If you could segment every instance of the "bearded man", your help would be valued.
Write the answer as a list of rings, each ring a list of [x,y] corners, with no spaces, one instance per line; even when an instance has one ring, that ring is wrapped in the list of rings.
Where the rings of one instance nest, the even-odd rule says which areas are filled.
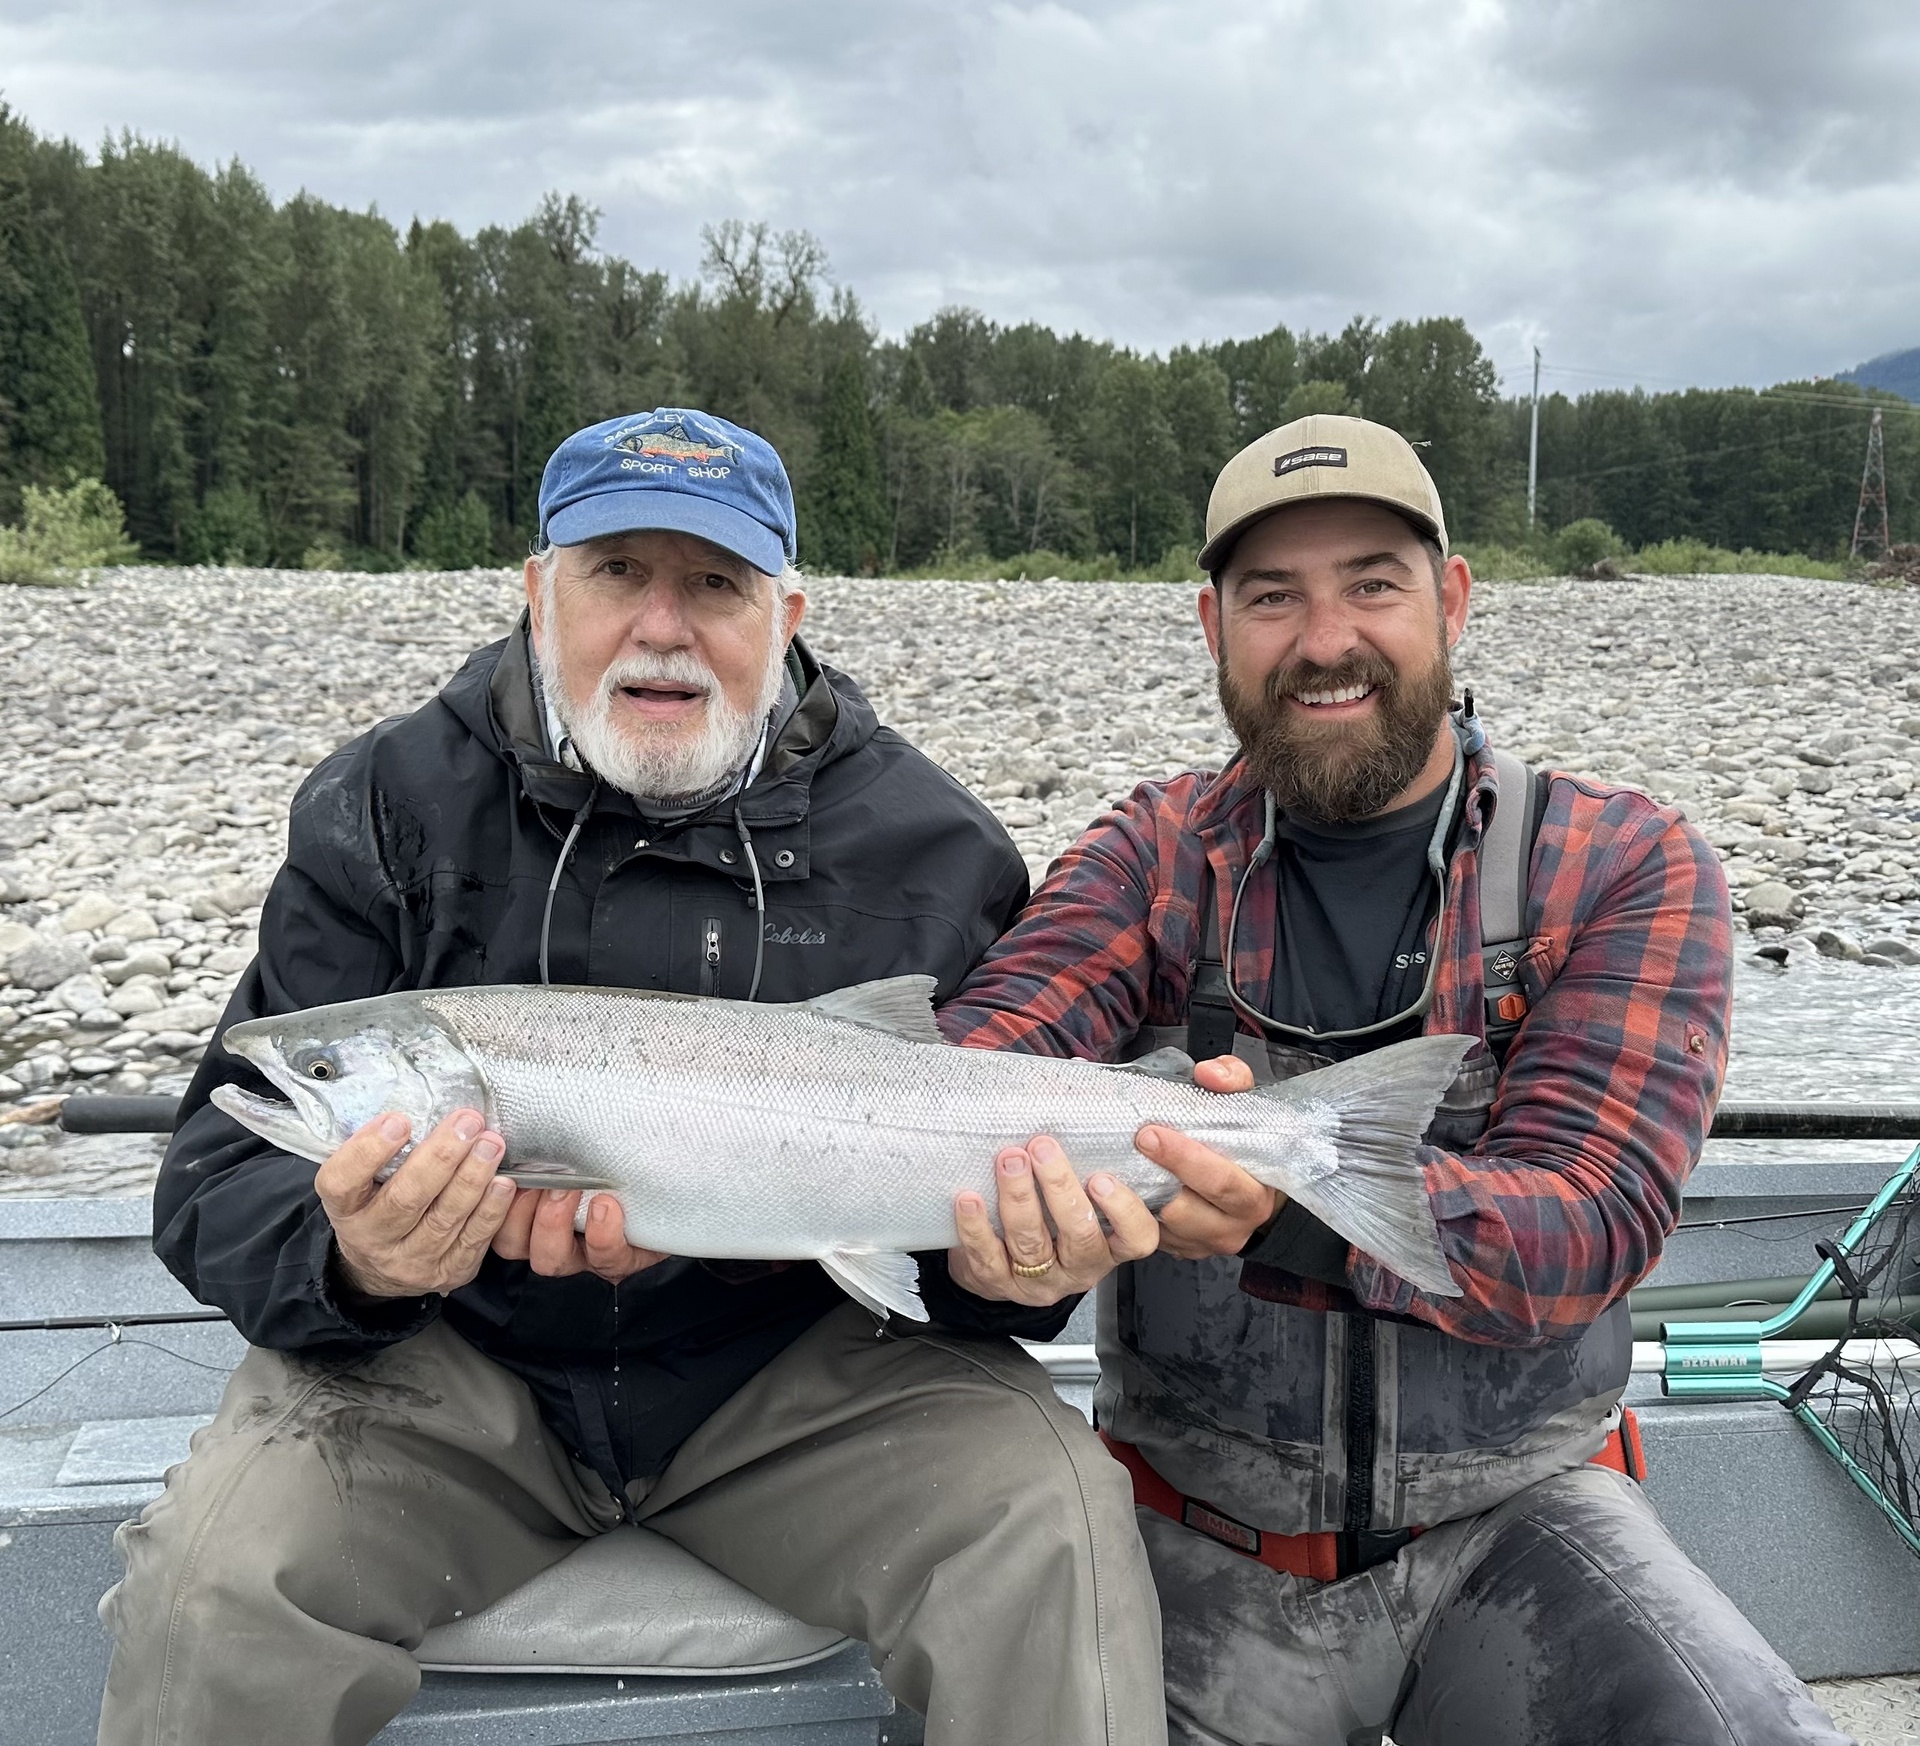
[[[1632,1357],[1626,1293],[1656,1263],[1706,1134],[1724,1068],[1731,984],[1730,908],[1717,856],[1679,813],[1639,793],[1496,756],[1470,706],[1450,711],[1449,651],[1466,625],[1472,576],[1446,544],[1439,494],[1410,445],[1386,427],[1319,415],[1274,430],[1227,463],[1210,499],[1200,615],[1241,756],[1226,769],[1147,784],[1086,832],[941,1016],[948,1037],[971,1044],[1112,1061],[1178,1043],[1221,1092],[1295,1074],[1427,1031],[1478,1038],[1420,1149],[1430,1200],[1458,1296],[1422,1292],[1230,1163],[1179,1134],[1148,1127],[1137,1143],[1187,1184],[1162,1214],[1158,1254],[1119,1268],[1089,1209],[1129,1232],[1143,1209],[1097,1174],[1083,1193],[1056,1144],[1041,1140],[1001,1160],[1002,1244],[976,1195],[959,1209],[972,1289],[1033,1305],[1102,1277],[1098,1420],[1129,1472],[1163,1607],[1170,1737],[1186,1746],[1377,1746],[1385,1728],[1401,1746],[1704,1746],[1843,1739],[1776,1655],[1672,1541],[1630,1477],[1619,1408]]]
[[[246,1063],[214,1047],[198,1071],[155,1195],[157,1253],[197,1297],[226,1311],[251,1344],[214,1423],[121,1544],[127,1574],[101,1608],[116,1641],[99,1737],[110,1746],[337,1746],[371,1738],[419,1686],[413,1650],[429,1628],[485,1608],[621,1521],[641,1522],[800,1618],[866,1640],[890,1690],[927,1716],[927,1740],[988,1746],[1155,1746],[1164,1741],[1156,1610],[1123,1474],[1007,1334],[1052,1337],[1068,1310],[984,1301],[955,1286],[942,1254],[920,1258],[931,1330],[887,1336],[814,1265],[698,1263],[629,1247],[618,1205],[600,1196],[576,1236],[577,1194],[515,1194],[481,1111],[456,1111],[379,1180],[410,1137],[404,1116],[372,1121],[318,1168],[272,1149],[208,1102],[221,1083],[269,1090]],[[876,977],[926,972],[949,993],[1026,897],[1025,866],[989,810],[877,720],[855,683],[817,662],[802,643],[792,495],[778,456],[756,435],[694,410],[661,409],[577,432],[548,461],[524,618],[414,714],[379,726],[320,765],[293,801],[288,857],[262,912],[259,957],[238,986],[225,1022],[412,988],[553,981],[789,1002]]]

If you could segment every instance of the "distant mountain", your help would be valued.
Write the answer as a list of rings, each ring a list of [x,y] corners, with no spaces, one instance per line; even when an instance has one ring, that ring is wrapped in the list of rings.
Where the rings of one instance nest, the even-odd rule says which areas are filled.
[[[1920,402],[1920,347],[1882,355],[1838,375],[1839,380],[1900,395],[1911,401]]]

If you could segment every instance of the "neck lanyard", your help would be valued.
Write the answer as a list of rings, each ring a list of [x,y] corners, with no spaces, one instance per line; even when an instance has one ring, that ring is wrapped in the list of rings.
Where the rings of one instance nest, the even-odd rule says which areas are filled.
[[[1235,977],[1235,938],[1243,899],[1250,877],[1272,857],[1277,838],[1277,809],[1270,790],[1264,796],[1264,832],[1236,888],[1222,955],[1228,997],[1235,1011],[1258,1026],[1265,1036],[1308,1042],[1341,1042],[1361,1040],[1398,1027],[1411,1018],[1424,1017],[1432,1005],[1440,954],[1431,951],[1421,992],[1413,1004],[1402,1011],[1366,1026],[1340,1031],[1319,1031],[1285,1024],[1266,1015],[1242,996]],[[1428,847],[1427,860],[1444,912],[1448,873],[1445,845],[1464,779],[1465,753],[1457,732],[1453,737],[1453,765],[1447,789]]]

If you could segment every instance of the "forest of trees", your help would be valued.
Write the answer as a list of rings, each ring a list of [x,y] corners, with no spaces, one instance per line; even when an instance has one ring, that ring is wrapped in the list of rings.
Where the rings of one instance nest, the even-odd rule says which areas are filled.
[[[891,572],[1036,554],[1137,574],[1180,573],[1190,563],[1213,474],[1240,443],[1306,410],[1359,410],[1423,444],[1457,539],[1523,543],[1528,407],[1500,397],[1495,368],[1461,320],[1353,321],[1337,336],[1272,332],[1149,356],[1087,337],[945,308],[899,339],[881,337],[811,236],[732,221],[708,228],[700,277],[683,285],[599,249],[593,209],[556,194],[520,225],[464,236],[446,222],[392,223],[299,194],[278,205],[239,162],[208,171],[169,146],[124,136],[95,155],[40,136],[0,104],[0,523],[16,517],[22,486],[103,477],[124,504],[129,534],[156,561],[466,565],[525,552],[544,459],[566,433],[593,420],[659,404],[698,404],[763,432],[787,459],[800,505],[802,563],[822,572]],[[1634,546],[1679,536],[1816,556],[1846,550],[1871,400],[1884,404],[1895,539],[1920,533],[1920,434],[1908,402],[1823,381],[1771,389],[1556,396],[1542,405],[1540,509],[1544,528],[1598,516]]]

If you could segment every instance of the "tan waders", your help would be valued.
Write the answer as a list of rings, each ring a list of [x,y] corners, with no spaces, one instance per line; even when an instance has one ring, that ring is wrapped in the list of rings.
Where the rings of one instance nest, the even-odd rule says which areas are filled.
[[[1032,1360],[1009,1341],[937,1335],[878,1339],[869,1316],[848,1304],[779,1355],[694,1434],[651,1488],[634,1487],[633,1516],[797,1617],[865,1640],[890,1691],[926,1715],[929,1746],[1163,1746],[1158,1614],[1125,1476]],[[409,1651],[431,1625],[482,1609],[619,1520],[617,1503],[554,1442],[522,1384],[442,1326],[367,1358],[329,1363],[254,1350],[233,1376],[217,1418],[144,1516],[120,1532],[127,1573],[101,1605],[116,1642],[100,1728],[102,1746],[358,1746],[410,1701],[421,1677]]]

